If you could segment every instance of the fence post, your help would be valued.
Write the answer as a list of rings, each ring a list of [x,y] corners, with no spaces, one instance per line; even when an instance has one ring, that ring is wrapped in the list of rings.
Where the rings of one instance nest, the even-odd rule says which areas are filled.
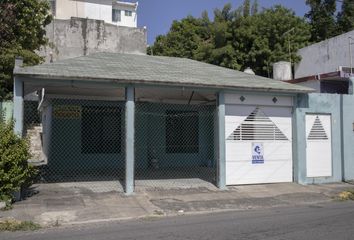
[[[14,104],[13,114],[13,118],[15,122],[14,125],[14,129],[15,133],[22,137],[23,135],[23,128],[24,106],[23,93],[24,95],[23,86],[23,81],[17,77],[14,77],[14,88],[13,92],[14,96],[13,98]]]
[[[218,121],[217,119],[218,127],[218,140],[217,147],[218,151],[217,176],[217,184],[218,188],[222,189],[226,189],[226,159],[225,138],[225,97],[223,92],[219,92],[217,95],[217,115]]]
[[[125,114],[125,129],[126,127],[125,144],[126,149],[125,151],[126,157],[125,162],[126,160],[125,187],[125,193],[129,195],[134,192],[134,163],[135,159],[134,154],[134,144],[135,136],[134,132],[135,124],[134,125],[135,117],[135,102],[134,98],[135,98],[134,93],[135,89],[131,86],[127,86],[125,90],[126,101]]]

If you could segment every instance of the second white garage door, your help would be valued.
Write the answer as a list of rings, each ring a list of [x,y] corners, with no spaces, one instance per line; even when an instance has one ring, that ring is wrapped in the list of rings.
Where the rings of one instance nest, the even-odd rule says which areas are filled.
[[[226,185],[250,184],[288,182],[293,182],[292,144],[292,111],[291,107],[253,106],[230,104],[226,106],[226,117],[225,121],[226,127]]]

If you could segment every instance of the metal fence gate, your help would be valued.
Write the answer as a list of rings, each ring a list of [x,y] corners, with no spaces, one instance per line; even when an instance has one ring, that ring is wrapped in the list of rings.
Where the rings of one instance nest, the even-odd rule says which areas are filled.
[[[216,154],[215,133],[216,109],[215,104],[209,105],[174,104],[143,102],[137,102],[135,110],[136,117],[135,124],[135,184],[138,188],[140,185],[158,188],[161,187],[187,187],[192,185],[197,186],[198,182],[207,182],[215,184],[216,178]]]
[[[125,103],[117,101],[88,100],[68,99],[50,99],[40,112],[37,110],[38,102],[25,102],[25,123],[25,133],[31,142],[32,162],[40,166],[40,182],[76,182],[99,181],[119,181],[124,187],[125,169]]]

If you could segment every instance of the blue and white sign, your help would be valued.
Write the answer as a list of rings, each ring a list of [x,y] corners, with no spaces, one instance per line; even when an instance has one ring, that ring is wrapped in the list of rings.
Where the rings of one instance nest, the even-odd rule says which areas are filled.
[[[264,158],[263,143],[252,143],[252,164],[264,164]]]

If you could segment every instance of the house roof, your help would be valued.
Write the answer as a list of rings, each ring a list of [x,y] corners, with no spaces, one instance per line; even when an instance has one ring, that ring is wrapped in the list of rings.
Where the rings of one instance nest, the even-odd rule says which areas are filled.
[[[172,85],[190,87],[201,87],[222,89],[245,90],[296,93],[312,92],[313,89],[280,81],[249,74],[242,72],[184,58],[127,54],[109,53],[96,53],[91,55],[68,59],[58,61],[54,63],[48,63],[31,67],[15,68],[14,74],[18,76],[24,76],[32,78],[63,80],[107,81],[110,82],[128,84],[139,84]]]

